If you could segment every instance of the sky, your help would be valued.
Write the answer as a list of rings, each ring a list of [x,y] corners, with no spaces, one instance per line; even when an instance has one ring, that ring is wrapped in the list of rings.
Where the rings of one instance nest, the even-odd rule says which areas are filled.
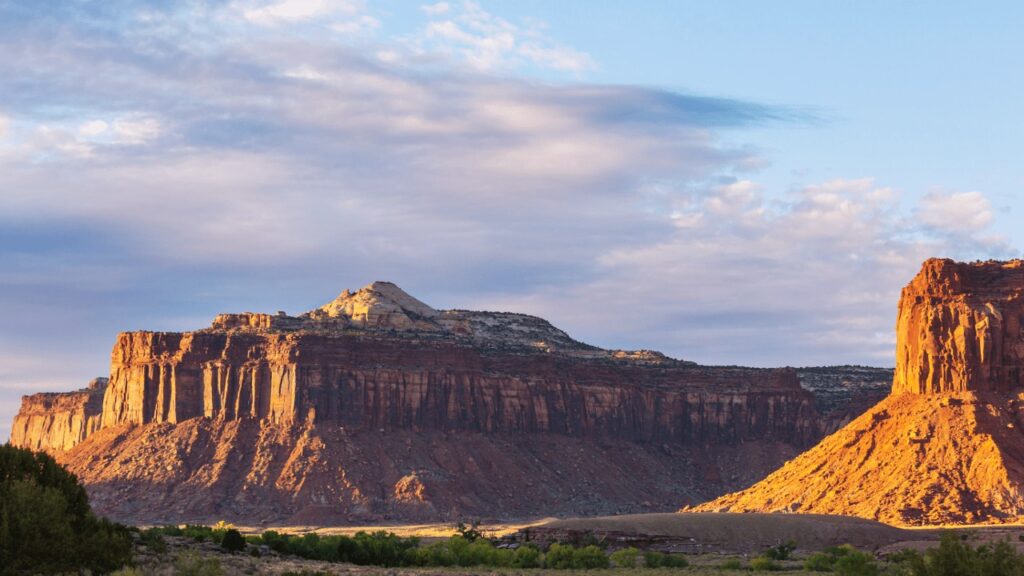
[[[76,389],[108,370],[110,348],[120,330],[196,330],[221,312],[285,310],[293,315],[317,307],[346,289],[388,279],[436,308],[503,310],[540,315],[582,341],[610,348],[646,348],[702,363],[763,366],[848,364],[892,365],[898,294],[928,256],[979,259],[1019,257],[1024,246],[1024,168],[1019,160],[1024,138],[1024,75],[1017,73],[1024,46],[1014,25],[1024,19],[1024,5],[864,1],[615,2],[320,0],[0,2],[0,327],[0,430],[8,430],[23,394]]]

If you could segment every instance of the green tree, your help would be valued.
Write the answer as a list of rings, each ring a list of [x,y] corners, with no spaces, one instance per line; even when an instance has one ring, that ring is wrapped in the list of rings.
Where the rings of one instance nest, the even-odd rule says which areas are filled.
[[[246,541],[239,531],[233,528],[230,528],[225,531],[221,541],[221,547],[231,552],[236,552],[244,550],[246,546]]]
[[[75,477],[44,453],[2,445],[0,449],[0,576],[27,573],[75,572],[84,569],[105,573],[115,570],[130,562],[132,549],[130,533],[126,527],[95,517],[90,510],[86,493]]]

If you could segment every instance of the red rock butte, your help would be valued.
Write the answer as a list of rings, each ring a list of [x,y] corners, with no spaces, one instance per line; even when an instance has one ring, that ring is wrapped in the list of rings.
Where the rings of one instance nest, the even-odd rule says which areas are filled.
[[[763,512],[777,511],[852,515],[909,525],[1019,521],[1024,513],[1024,393],[1024,261],[959,263],[946,259],[931,259],[902,291],[897,317],[897,363],[891,395],[822,442],[751,487],[696,507],[706,511]]]
[[[135,522],[232,520],[247,523],[309,523],[528,517],[670,510],[680,502],[699,502],[757,480],[850,416],[821,417],[793,370],[701,366],[648,351],[606,350],[580,343],[542,319],[521,314],[434,309],[387,282],[377,282],[302,315],[247,313],[218,315],[210,328],[182,333],[137,331],[119,334],[113,348],[109,379],[81,392],[26,396],[10,437],[14,444],[52,452],[85,483],[97,510],[114,518]]]
[[[925,262],[920,272],[904,289],[900,301],[897,325],[897,366],[892,394],[906,392],[922,394],[975,390],[1010,392],[1024,389],[1024,261],[959,263],[949,260],[932,259]]]

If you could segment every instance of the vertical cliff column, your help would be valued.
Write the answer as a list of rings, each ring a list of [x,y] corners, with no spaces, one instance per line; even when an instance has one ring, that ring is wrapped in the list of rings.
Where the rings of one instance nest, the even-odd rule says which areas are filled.
[[[902,291],[897,322],[897,364],[892,392],[924,394],[973,390],[1014,391],[1024,387],[1024,261],[960,263],[949,260],[932,259],[925,262],[920,272]]]

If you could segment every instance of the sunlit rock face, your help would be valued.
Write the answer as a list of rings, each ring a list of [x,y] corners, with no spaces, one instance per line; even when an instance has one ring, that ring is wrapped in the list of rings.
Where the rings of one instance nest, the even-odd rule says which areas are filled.
[[[109,383],[90,392],[26,397],[12,439],[16,444],[51,451],[84,481],[99,511],[127,521],[210,520],[324,522],[543,516],[670,510],[680,501],[699,502],[755,480],[820,437],[822,424],[810,393],[802,388],[793,369],[705,367],[650,351],[606,350],[580,343],[542,319],[521,314],[433,309],[390,283],[377,282],[302,315],[250,313],[218,315],[210,328],[185,333],[130,332],[119,335],[112,350]]]
[[[909,392],[921,394],[964,391],[1015,391],[1024,389],[1024,261],[960,263],[951,260],[933,259],[925,262],[920,272],[902,292],[897,323],[897,367],[893,387],[893,393]]]
[[[961,524],[1020,521],[1024,514],[1024,403],[1021,375],[1024,341],[1021,329],[1024,318],[1024,265],[1023,261],[963,263],[935,259],[925,262],[921,271],[902,292],[897,321],[897,365],[891,394],[855,420],[750,488],[699,506],[699,510],[743,512],[791,512],[851,515],[910,525]]]

